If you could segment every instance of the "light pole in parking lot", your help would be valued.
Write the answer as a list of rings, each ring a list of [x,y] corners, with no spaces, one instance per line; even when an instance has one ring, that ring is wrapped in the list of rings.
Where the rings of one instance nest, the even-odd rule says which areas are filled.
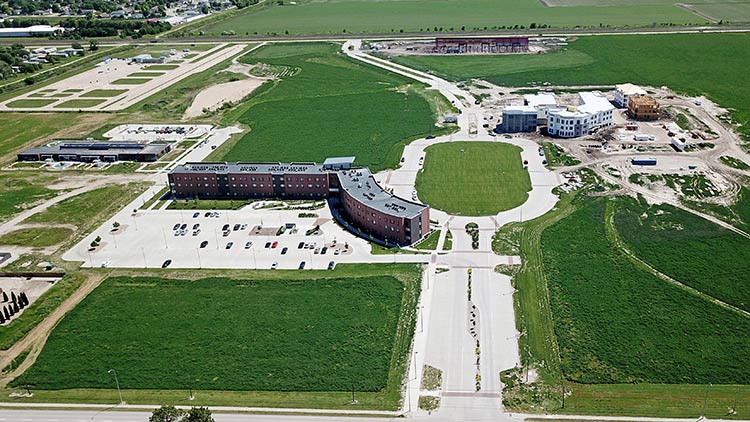
[[[108,372],[108,373],[113,374],[115,379],[119,397],[119,404],[124,404],[124,402],[122,398],[121,390],[119,384],[119,379],[118,381],[117,373],[115,369],[110,369]]]
[[[164,229],[162,226],[162,231],[165,244],[165,248],[168,249],[168,246],[166,234]]]
[[[145,251],[143,247],[141,247],[142,254],[144,262],[144,269],[147,268],[147,263],[146,258]]]
[[[424,306],[422,305],[421,304],[419,308],[420,314],[420,333],[423,332],[423,310]]]
[[[199,248],[196,248],[197,255],[198,257],[199,269],[202,269],[201,257],[200,256]]]

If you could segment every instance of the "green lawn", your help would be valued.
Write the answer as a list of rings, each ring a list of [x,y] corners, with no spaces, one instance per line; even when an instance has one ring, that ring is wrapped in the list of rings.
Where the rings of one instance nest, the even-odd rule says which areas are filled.
[[[96,89],[83,93],[78,97],[86,98],[90,97],[97,98],[109,98],[118,96],[124,94],[129,90],[101,89]],[[141,76],[146,76],[145,74]]]
[[[222,277],[197,279],[191,274],[177,275],[185,279],[170,279],[159,277],[113,277],[106,280],[56,327],[35,364],[14,385],[32,384],[36,389],[112,388],[112,377],[106,372],[111,368],[118,369],[120,385],[123,389],[180,390],[184,389],[277,392],[349,392],[353,385],[356,391],[373,393],[381,402],[377,407],[396,408],[413,329],[420,274],[418,266],[342,266],[334,271],[280,272],[265,271],[246,273],[237,278]]]
[[[536,0],[451,0],[443,1],[405,0],[399,1],[343,0],[334,2],[301,2],[295,5],[284,2],[283,7],[274,3],[261,7],[251,7],[233,14],[228,18],[197,27],[215,36],[225,31],[234,31],[237,35],[254,34],[316,34],[397,33],[401,32],[483,30],[505,28],[547,25],[554,27],[583,27],[646,25],[670,23],[681,24],[705,23],[707,20],[673,4],[621,4],[604,7],[594,6],[548,8]]]
[[[567,384],[566,389],[570,396],[566,398],[565,407],[560,413],[617,416],[623,416],[691,418],[696,419],[702,414],[704,399],[706,399],[706,416],[711,419],[746,419],[750,400],[750,385],[676,385],[654,384],[611,384],[601,385]],[[738,413],[732,417],[727,414],[727,410],[736,404]]]
[[[225,124],[239,121],[252,129],[235,143],[227,143],[228,152],[220,149],[209,158],[231,161],[321,161],[330,156],[357,156],[356,165],[369,166],[374,171],[396,166],[406,141],[437,131],[431,106],[415,88],[407,88],[408,81],[404,78],[352,61],[338,53],[338,45],[317,43],[281,44],[266,46],[242,58],[242,62],[270,64],[286,75],[275,85],[268,84],[256,91],[251,99],[225,116]]]
[[[537,55],[443,57],[429,56],[403,56],[396,58],[396,62],[420,69],[433,69],[437,74],[457,80],[479,77],[502,86],[524,86],[531,83],[539,84],[546,82],[556,85],[609,85],[626,82],[655,86],[665,86],[690,95],[704,94],[724,107],[733,109],[732,116],[744,126],[739,129],[750,137],[750,85],[744,83],[743,75],[750,64],[750,34],[672,34],[668,35],[642,35],[581,37],[559,52]]]
[[[744,384],[750,384],[750,318],[725,309],[703,298],[694,295],[655,276],[626,256],[618,247],[617,235],[627,238],[629,233],[620,232],[621,226],[612,227],[605,216],[610,215],[622,204],[599,198],[587,201],[569,216],[544,231],[541,238],[544,268],[549,285],[553,319],[564,375],[570,380],[587,383]],[[675,243],[665,243],[658,252],[667,255],[680,251]],[[650,254],[641,258],[650,262],[659,258],[653,249]],[[685,247],[693,246],[702,241],[699,237]],[[731,256],[734,252],[721,251]],[[685,257],[683,265],[691,258]]]
[[[73,233],[72,229],[61,227],[47,227],[43,228],[26,228],[10,232],[0,237],[0,245],[16,245],[30,247],[47,247],[59,244],[70,237]]]
[[[177,69],[180,65],[162,64],[158,64],[154,65],[150,65],[145,67],[146,72],[147,71],[165,71]]]
[[[525,202],[531,189],[529,174],[524,170],[520,154],[521,148],[508,144],[484,142],[451,142],[431,146],[426,149],[424,168],[417,176],[416,187],[420,199],[433,207],[454,215],[494,215],[499,212],[517,207]]]
[[[12,108],[39,108],[54,103],[57,99],[20,99],[7,103],[7,107]]]
[[[580,161],[574,157],[559,150],[556,145],[550,142],[544,142],[542,145],[549,168],[550,167],[572,166],[575,165],[580,164]]]
[[[110,82],[114,85],[138,85],[146,83],[150,81],[152,79],[148,78],[123,78]]]
[[[86,108],[95,106],[107,100],[103,99],[74,99],[72,100],[66,101],[59,104],[55,105],[55,108]]]
[[[161,76],[165,74],[165,72],[134,72],[136,73],[129,74],[128,77],[146,77],[151,78]]]
[[[414,246],[416,249],[425,250],[435,250],[437,247],[441,231],[442,230],[434,230],[427,235],[423,240]]]

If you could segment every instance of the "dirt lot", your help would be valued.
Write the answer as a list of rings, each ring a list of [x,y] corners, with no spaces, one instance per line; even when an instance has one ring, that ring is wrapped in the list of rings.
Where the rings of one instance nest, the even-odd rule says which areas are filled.
[[[226,103],[235,103],[240,101],[251,93],[265,82],[265,79],[251,77],[253,78],[213,85],[205,89],[198,94],[191,105],[186,111],[183,118],[188,119],[200,116],[204,114],[206,110],[212,111],[217,109]]]

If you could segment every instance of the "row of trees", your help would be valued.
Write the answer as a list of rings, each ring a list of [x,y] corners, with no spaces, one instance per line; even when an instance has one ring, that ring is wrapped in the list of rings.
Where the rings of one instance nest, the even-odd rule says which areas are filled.
[[[84,14],[81,12],[93,10],[108,13],[120,9],[123,4],[128,4],[131,2],[120,2],[109,0],[9,0],[0,4],[0,13],[10,14],[14,10],[19,10],[24,14],[31,14],[35,11],[40,10],[50,10],[54,13],[60,13],[66,10],[78,14]],[[144,13],[144,16],[149,16],[151,8],[163,8],[175,2],[171,0],[143,0],[137,3],[137,9]]]
[[[149,422],[215,422],[209,409],[205,407],[194,407],[187,411],[185,411],[178,409],[173,406],[162,406],[152,412]]]
[[[231,0],[234,6],[235,6],[239,9],[241,9],[259,3],[259,0]]]
[[[62,37],[66,38],[99,37],[108,37],[117,36],[138,38],[144,35],[161,33],[171,28],[170,24],[166,22],[139,20],[109,19],[77,18],[67,18],[55,24],[67,29]],[[25,28],[35,25],[50,25],[50,20],[42,18],[27,18],[21,19],[6,20],[0,23],[0,28],[5,27]]]

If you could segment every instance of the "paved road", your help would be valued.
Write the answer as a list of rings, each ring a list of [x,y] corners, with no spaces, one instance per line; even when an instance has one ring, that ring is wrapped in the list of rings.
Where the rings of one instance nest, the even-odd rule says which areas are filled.
[[[696,26],[624,28],[608,28],[538,29],[526,31],[512,30],[482,31],[452,32],[416,32],[394,33],[374,33],[360,34],[361,37],[369,40],[412,39],[432,39],[436,37],[465,36],[487,37],[498,36],[566,36],[656,34],[681,33],[707,33],[750,32],[750,25],[716,26]],[[339,35],[311,34],[305,35],[266,36],[262,35],[246,36],[158,37],[157,41],[163,43],[206,43],[229,42],[257,42],[266,41],[270,42],[329,41],[345,41],[351,38],[345,34]],[[31,39],[23,39],[23,44],[29,46],[70,45],[70,40]],[[139,41],[114,39],[102,39],[98,41],[99,45],[118,45],[138,43],[143,44],[150,44],[143,40]],[[18,43],[19,39],[0,39],[0,45],[8,45]]]
[[[151,413],[144,411],[123,411],[111,410],[107,411],[89,410],[9,410],[0,410],[0,422],[147,422]],[[389,418],[377,417],[347,416],[339,417],[307,415],[280,415],[248,414],[214,413],[215,422],[317,422],[330,421],[345,422],[349,421],[364,422],[384,422]]]

